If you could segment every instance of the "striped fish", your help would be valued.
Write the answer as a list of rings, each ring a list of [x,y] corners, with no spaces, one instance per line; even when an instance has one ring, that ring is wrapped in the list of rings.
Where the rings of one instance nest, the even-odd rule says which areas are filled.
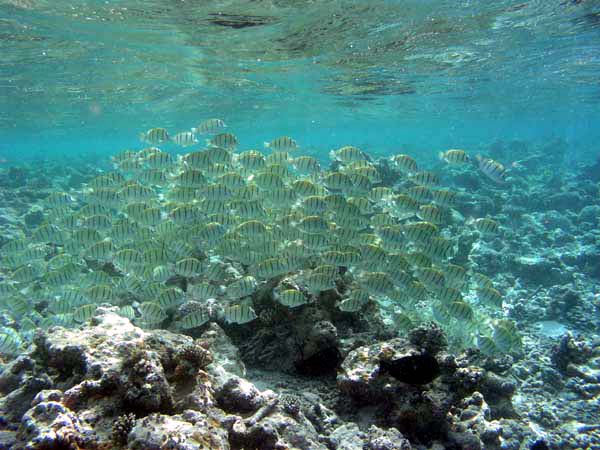
[[[431,204],[421,205],[418,212],[417,211],[417,216],[424,221],[430,222],[434,224],[441,224],[446,220],[447,214],[445,210],[443,210],[436,206]]]
[[[119,315],[126,318],[132,321],[135,317],[135,312],[132,306],[130,305],[126,305],[121,307],[120,308],[118,314]]]
[[[193,285],[188,285],[187,294],[188,297],[195,300],[204,300],[217,297],[218,293],[218,288],[208,283],[204,282],[205,283],[201,283]]]
[[[430,202],[432,199],[432,191],[426,186],[417,185],[406,190],[405,195],[417,202],[422,203]]]
[[[410,180],[417,185],[422,186],[433,186],[439,184],[440,180],[438,176],[432,172],[424,171],[420,171],[422,172],[417,172],[410,176]]]
[[[195,135],[192,131],[181,132],[176,134],[171,140],[176,144],[183,147],[187,147],[195,144],[198,142]]]
[[[276,138],[269,142],[265,142],[264,145],[266,148],[270,148],[274,150],[283,151],[294,150],[298,148],[297,142],[293,139],[287,136],[283,136]]]
[[[205,134],[214,134],[219,132],[228,127],[222,119],[215,118],[211,118],[204,121],[199,124],[197,128],[192,128],[192,132],[196,133]]]
[[[250,150],[239,154],[237,161],[240,165],[246,169],[251,170],[259,170],[265,167],[266,163],[265,158],[261,153],[255,150]]]
[[[497,234],[500,228],[499,224],[495,220],[487,218],[479,218],[472,221],[472,223],[478,231],[484,234]]]
[[[73,318],[76,322],[81,323],[87,322],[92,318],[96,311],[97,306],[92,304],[88,304],[79,307],[74,310],[73,314]]]
[[[321,168],[319,163],[317,159],[313,157],[309,156],[299,156],[292,161],[297,171],[303,173],[315,174],[320,172]]]
[[[145,142],[151,144],[159,144],[165,142],[169,140],[169,136],[167,130],[163,128],[153,128],[148,130],[148,131],[144,133],[140,133],[139,137],[140,141]]]
[[[158,324],[166,319],[167,315],[164,310],[159,304],[152,302],[147,301],[141,304],[139,308],[143,321],[148,324]]]
[[[405,154],[399,154],[392,157],[392,160],[398,169],[403,172],[415,172],[418,170],[417,165],[415,159]]]
[[[306,304],[307,300],[305,296],[299,290],[295,289],[287,289],[278,293],[275,298],[280,303],[285,306],[289,308],[294,308]]]
[[[503,298],[500,292],[491,286],[476,289],[477,297],[483,302],[489,305],[498,308],[502,308]]]
[[[187,167],[197,169],[205,169],[212,165],[212,162],[210,158],[210,154],[206,151],[196,151],[187,154],[182,157],[183,161]]]
[[[2,327],[0,330],[0,354],[4,354],[9,355],[16,354],[19,350],[21,346],[21,340],[17,332],[10,328],[6,327]]]
[[[201,310],[195,311],[188,314],[182,317],[182,318],[178,323],[179,327],[183,329],[191,329],[199,327],[205,324],[210,319],[209,315],[206,311]]]
[[[440,152],[439,155],[440,160],[444,161],[450,164],[462,164],[467,163],[471,160],[468,155],[464,150],[458,149],[451,149],[444,152]]]
[[[229,297],[233,299],[245,297],[251,295],[255,291],[257,284],[256,279],[251,276],[245,276],[227,286],[227,293]]]
[[[325,232],[329,230],[329,224],[326,220],[319,216],[307,216],[302,219],[298,224],[299,228],[308,233],[316,233]]]
[[[201,261],[197,259],[192,257],[188,257],[180,260],[176,262],[174,269],[177,274],[186,277],[192,277],[198,275],[205,269]]]
[[[330,172],[323,180],[326,187],[333,190],[348,190],[353,187],[353,183],[352,179],[349,175],[339,172]]]
[[[448,207],[453,206],[456,202],[457,196],[456,192],[451,191],[446,189],[442,189],[436,190],[431,191],[431,197],[432,201],[440,206],[444,206]]]
[[[487,158],[477,155],[476,158],[478,165],[479,169],[489,178],[495,182],[501,184],[506,182],[507,174],[506,168],[500,163],[492,159]]]
[[[229,323],[244,324],[250,322],[254,320],[258,317],[252,307],[247,303],[241,303],[243,304],[233,305],[224,308],[223,313],[224,319]]]
[[[159,151],[160,152],[153,153],[147,157],[146,156],[145,162],[150,168],[157,169],[162,169],[171,167],[174,162],[173,158],[170,154],[165,152]],[[174,137],[177,138],[178,134]]]
[[[366,160],[368,158],[363,151],[356,147],[352,146],[344,146],[337,150],[330,152],[330,158],[334,160],[340,161],[344,163],[348,163],[353,162]]]
[[[218,147],[229,150],[234,148],[238,145],[238,140],[236,136],[230,133],[221,133],[216,135],[211,139],[207,141],[207,144],[214,147]]]
[[[366,292],[358,290],[354,290],[349,298],[343,300],[337,304],[338,309],[345,312],[356,312],[361,310],[367,304],[369,300],[369,296]]]
[[[498,352],[498,349],[493,339],[487,336],[478,336],[476,341],[478,349],[486,356],[490,356]]]
[[[507,352],[519,348],[522,344],[521,338],[514,322],[507,320],[498,320],[493,326],[493,335],[492,337],[497,347],[501,350]]]
[[[447,307],[447,310],[450,315],[456,319],[460,321],[471,321],[474,317],[474,313],[472,309],[469,304],[460,300],[451,302]]]

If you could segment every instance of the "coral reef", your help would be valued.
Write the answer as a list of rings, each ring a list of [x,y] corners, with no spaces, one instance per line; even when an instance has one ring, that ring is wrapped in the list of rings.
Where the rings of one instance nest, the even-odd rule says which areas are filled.
[[[542,155],[519,162],[512,170],[511,186],[500,188],[479,177],[469,168],[443,168],[442,178],[460,193],[457,211],[449,221],[448,231],[457,234],[457,251],[451,262],[488,276],[504,295],[501,307],[481,323],[491,327],[508,317],[512,318],[524,344],[504,354],[476,350],[478,341],[461,336],[461,330],[424,321],[409,330],[398,325],[395,308],[370,302],[358,313],[336,307],[347,296],[353,275],[341,271],[335,287],[311,296],[310,302],[292,313],[275,299],[275,285],[301,290],[302,275],[281,276],[261,286],[254,296],[258,319],[244,326],[211,321],[185,331],[186,335],[151,327],[143,328],[118,314],[120,308],[100,306],[91,320],[67,329],[43,323],[28,349],[26,341],[15,359],[3,358],[0,370],[0,449],[214,448],[249,449],[407,449],[411,448],[498,449],[571,449],[600,447],[600,342],[598,338],[600,255],[598,188],[590,179],[595,173],[587,169],[580,175],[557,173],[556,158]],[[58,186],[75,186],[93,172],[65,170],[49,186],[34,183],[35,168],[0,172],[1,226],[0,244],[29,235],[41,220],[39,202]],[[467,224],[472,216],[492,217],[501,224],[500,234],[485,237]],[[191,300],[168,313],[162,325],[170,327],[191,311],[203,311],[207,304]],[[240,278],[243,269],[235,264],[219,264],[219,276],[228,280]],[[50,299],[34,297],[39,293],[35,284],[27,294],[35,299],[34,314],[46,307]],[[492,149],[507,158],[525,144],[499,145]],[[173,276],[165,284],[186,291],[190,278]],[[85,267],[114,275],[116,268],[87,260]],[[19,321],[3,313],[0,325],[20,329]],[[392,167],[382,167],[384,185],[397,177]],[[471,293],[464,296],[485,313],[490,310]]]
[[[341,361],[336,383],[315,375],[306,378],[306,383],[319,383],[320,389],[301,389],[302,377],[285,383],[285,376],[260,376],[261,388],[245,377],[247,372],[237,349],[218,325],[212,323],[197,340],[163,330],[142,330],[114,312],[114,308],[99,308],[91,323],[76,330],[57,328],[37,334],[33,350],[7,364],[0,378],[0,386],[4,395],[0,404],[3,433],[0,437],[14,448],[38,448],[221,449],[408,449],[415,445],[434,444],[464,448],[494,448],[501,436],[497,420],[505,420],[505,410],[497,406],[509,402],[515,390],[505,387],[506,381],[491,371],[471,365],[467,358],[457,359],[446,352],[446,337],[437,326],[429,325],[415,329],[410,335],[355,348]],[[333,337],[331,326],[316,323],[319,337],[324,329]],[[425,364],[413,360],[427,356]]]

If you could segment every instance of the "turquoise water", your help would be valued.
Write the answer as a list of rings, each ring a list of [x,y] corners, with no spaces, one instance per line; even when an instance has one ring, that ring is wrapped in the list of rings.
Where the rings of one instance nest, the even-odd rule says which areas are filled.
[[[17,357],[34,359],[53,387],[87,392],[45,358],[52,339],[85,340],[91,326],[126,319],[149,333],[127,358],[118,344],[108,359],[127,370],[154,333],[172,332],[202,339],[192,346],[166,352],[192,358],[207,346],[215,356],[214,367],[247,364],[249,380],[276,393],[282,410],[298,419],[296,389],[326,400],[318,442],[337,439],[329,428],[356,421],[364,432],[372,425],[399,430],[419,448],[462,448],[461,433],[492,443],[489,449],[600,448],[600,342],[598,338],[600,255],[599,157],[600,119],[600,0],[400,1],[0,0],[0,450],[5,440],[27,441],[22,420],[36,391],[14,410],[13,379],[8,374]],[[140,132],[165,127],[172,137],[212,118],[222,118],[240,143],[236,146],[203,145],[210,134],[198,135],[199,144],[184,148],[171,141],[154,145],[139,141]],[[99,443],[112,442],[111,425],[178,410],[135,405],[101,392],[88,403],[116,405],[97,428]],[[161,363],[169,383],[196,377],[200,367]],[[126,372],[115,396],[138,388]],[[265,150],[264,143],[280,136],[289,147]],[[95,366],[63,370],[88,371],[81,378],[101,378]],[[95,353],[96,336],[76,351]],[[219,332],[228,335],[223,349],[212,341]],[[218,392],[223,387],[213,372],[207,377]],[[223,415],[250,413],[219,406]],[[77,410],[85,422],[100,417]],[[29,367],[18,371],[21,380],[33,374]],[[46,331],[49,344],[33,338]],[[386,399],[375,406],[363,397]],[[457,356],[454,368],[444,350]],[[350,397],[357,411],[346,410]]]
[[[2,132],[0,156],[17,160],[41,153],[48,156],[92,151],[111,154],[123,148],[138,146],[137,133],[159,125],[174,133],[194,126],[206,117],[224,117],[241,139],[241,145],[250,148],[280,134],[292,135],[303,147],[325,151],[348,142],[382,153],[404,150],[433,155],[449,146],[477,150],[495,141],[516,139],[542,141],[560,136],[572,145],[572,153],[586,155],[588,144],[597,141],[600,57],[599,2],[543,1],[520,2],[420,1],[211,2],[10,0],[0,3],[0,50],[3,56],[0,68],[0,125]]]

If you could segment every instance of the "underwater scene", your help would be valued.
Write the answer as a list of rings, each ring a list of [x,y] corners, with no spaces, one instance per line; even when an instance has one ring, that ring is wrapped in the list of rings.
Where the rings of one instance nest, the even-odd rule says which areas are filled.
[[[300,0],[0,0],[0,449],[29,450],[426,450],[600,449],[600,1]]]

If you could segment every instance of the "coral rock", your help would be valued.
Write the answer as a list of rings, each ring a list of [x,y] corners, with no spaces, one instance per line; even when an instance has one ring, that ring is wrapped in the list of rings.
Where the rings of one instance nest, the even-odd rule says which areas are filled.
[[[142,419],[137,420],[128,437],[128,448],[132,450],[161,450],[165,449],[178,450],[202,450],[206,449],[217,450],[229,450],[229,445],[226,433],[221,429],[213,426],[210,419],[197,412],[190,411],[180,415],[169,416],[160,414],[153,414]]]

